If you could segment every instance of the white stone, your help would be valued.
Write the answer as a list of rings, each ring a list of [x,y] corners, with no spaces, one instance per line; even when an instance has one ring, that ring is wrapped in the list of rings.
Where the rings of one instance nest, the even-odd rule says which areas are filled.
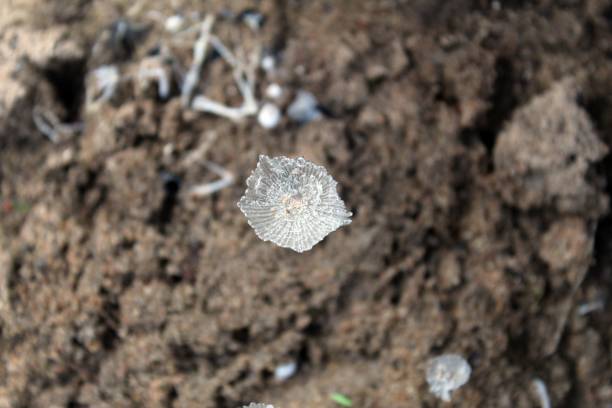
[[[183,16],[177,14],[172,16],[168,17],[165,22],[165,27],[166,31],[173,33],[175,33],[181,30],[184,24],[185,20]]]
[[[273,84],[268,85],[265,91],[265,95],[269,98],[273,99],[277,99],[281,97],[283,93],[283,89],[280,85],[276,83],[271,83]]]
[[[261,108],[258,115],[258,121],[263,128],[269,129],[274,128],[278,125],[280,121],[282,116],[279,108],[275,105],[271,103],[265,103]]]
[[[296,373],[297,369],[297,363],[292,361],[284,364],[279,365],[275,368],[274,375],[275,380],[280,381],[285,381],[292,377]]]
[[[318,104],[317,100],[313,94],[304,90],[300,90],[293,101],[288,108],[287,113],[290,118],[295,121],[301,123],[307,123],[321,118],[322,114],[318,109]]]
[[[276,59],[271,55],[267,55],[262,58],[261,62],[261,66],[264,71],[269,72],[273,71],[276,67]]]

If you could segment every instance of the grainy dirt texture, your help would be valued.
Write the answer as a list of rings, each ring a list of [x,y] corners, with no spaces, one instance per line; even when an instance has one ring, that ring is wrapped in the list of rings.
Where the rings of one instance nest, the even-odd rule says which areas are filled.
[[[490,1],[486,0],[326,1],[4,0],[0,2],[0,408],[157,407],[233,408],[257,400],[282,408],[336,407],[329,394],[346,394],[356,407],[540,407],[533,379],[545,382],[553,407],[612,407],[612,219],[608,214],[612,177],[612,1],[606,0]],[[311,251],[300,254],[258,240],[236,205],[259,154],[300,156],[326,167],[340,184],[340,195],[355,215],[352,224],[333,233]],[[254,71],[256,100],[264,102],[266,86],[278,82],[285,91],[277,102],[284,112],[300,89],[316,96],[322,119],[301,125],[284,116],[277,129],[263,129],[252,116],[238,122],[185,108],[179,94],[205,14],[216,15],[212,32],[241,59],[259,52],[276,56],[276,69]],[[471,380],[445,405],[428,392],[424,370],[427,359],[445,353],[463,354],[473,368]],[[230,66],[209,48],[195,92],[235,107],[243,103]],[[235,183],[209,196],[191,195],[193,187],[219,178],[207,163],[212,162],[232,173]],[[92,105],[86,100],[102,96],[94,70],[113,64],[121,77],[108,100]],[[140,78],[141,67],[160,68],[169,79],[169,97],[160,96],[157,80]],[[297,372],[283,383],[274,377],[276,366],[295,361]],[[178,13],[184,17],[184,27],[165,29],[167,18]],[[254,10],[264,17],[260,30],[245,25]]]

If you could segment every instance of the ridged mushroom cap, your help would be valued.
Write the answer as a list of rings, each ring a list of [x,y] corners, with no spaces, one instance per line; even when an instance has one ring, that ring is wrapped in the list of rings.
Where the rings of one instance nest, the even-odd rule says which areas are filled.
[[[325,168],[308,161],[301,157],[293,159],[282,156],[272,158],[260,154],[257,166],[246,182],[247,188],[238,205],[259,238],[298,252],[308,251],[330,233],[342,226],[350,224],[352,213],[346,209],[336,190],[337,182],[330,176]]]

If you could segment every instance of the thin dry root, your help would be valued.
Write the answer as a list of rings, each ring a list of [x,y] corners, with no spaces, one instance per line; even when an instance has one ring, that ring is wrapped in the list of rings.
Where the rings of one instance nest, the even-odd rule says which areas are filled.
[[[83,123],[62,123],[57,116],[57,115],[49,110],[36,106],[33,108],[32,117],[33,121],[37,129],[48,138],[51,142],[56,143],[60,142],[63,136],[70,136],[83,130]]]
[[[537,378],[532,381],[532,383],[535,391],[539,399],[541,408],[551,408],[550,400],[545,383],[541,379]]]
[[[195,110],[209,113],[228,118],[233,121],[239,121],[245,117],[255,115],[258,109],[258,105],[254,95],[255,81],[255,71],[256,61],[258,60],[259,50],[256,50],[251,57],[251,61],[245,64],[238,58],[223,44],[219,38],[211,34],[209,39],[211,44],[219,54],[233,69],[233,76],[239,90],[243,98],[243,104],[238,107],[231,107],[215,101],[203,95],[198,95],[194,97],[190,107]]]
[[[191,66],[185,77],[183,84],[181,96],[182,102],[185,107],[189,106],[194,90],[197,85],[203,63],[205,58],[208,45],[210,38],[210,33],[214,20],[214,15],[207,15],[202,24],[199,37],[194,45],[193,52],[193,61]]]
[[[234,179],[234,175],[225,169],[218,165],[208,161],[204,161],[204,165],[211,171],[222,177],[218,180],[213,182],[197,185],[192,187],[189,192],[191,196],[198,197],[202,197],[207,196],[223,189],[229,186],[233,183]]]

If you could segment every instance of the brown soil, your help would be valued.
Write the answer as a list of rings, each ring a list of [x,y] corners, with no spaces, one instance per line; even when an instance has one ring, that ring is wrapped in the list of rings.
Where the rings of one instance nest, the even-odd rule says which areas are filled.
[[[547,385],[553,407],[612,407],[612,315],[609,301],[612,287],[612,219],[607,214],[612,164],[612,4],[609,0],[509,1],[468,0],[362,1],[248,1],[4,0],[0,10],[0,407],[233,407],[252,401],[266,401],[278,408],[335,407],[328,395],[337,391],[351,398],[355,407],[539,407],[531,381],[539,377]],[[179,11],[193,19],[195,13],[217,12],[214,32],[233,49],[258,47],[279,54],[279,70],[272,76],[258,71],[257,97],[272,80],[284,86],[283,108],[300,88],[316,94],[326,117],[302,126],[286,120],[270,132],[250,118],[240,123],[183,109],[173,64],[184,69],[190,64],[194,34],[176,42],[163,29],[163,19]],[[335,232],[309,252],[299,254],[259,241],[236,206],[259,154],[302,156],[325,166],[340,184],[340,194],[355,214],[352,225]],[[423,369],[428,358],[448,352],[463,354],[474,369],[470,381],[445,405],[428,392]],[[171,99],[161,100],[154,86],[135,86],[140,62],[166,45],[173,56],[164,62],[173,74]],[[112,100],[95,110],[85,110],[85,93],[92,85],[88,73],[104,64],[117,64],[124,78]],[[228,68],[217,58],[206,62],[199,91],[234,105],[241,103]],[[214,161],[235,174],[236,183],[211,196],[196,199],[187,193],[191,186],[217,178],[201,162]],[[35,107],[58,117],[63,123],[83,123],[83,130],[61,132],[54,144],[32,124]],[[238,21],[236,15],[253,6],[267,17],[258,34]],[[291,360],[298,364],[298,372],[284,383],[274,379],[274,368]],[[588,314],[579,306],[604,302]],[[117,40],[118,23],[129,30]],[[201,158],[187,160],[199,148]]]

